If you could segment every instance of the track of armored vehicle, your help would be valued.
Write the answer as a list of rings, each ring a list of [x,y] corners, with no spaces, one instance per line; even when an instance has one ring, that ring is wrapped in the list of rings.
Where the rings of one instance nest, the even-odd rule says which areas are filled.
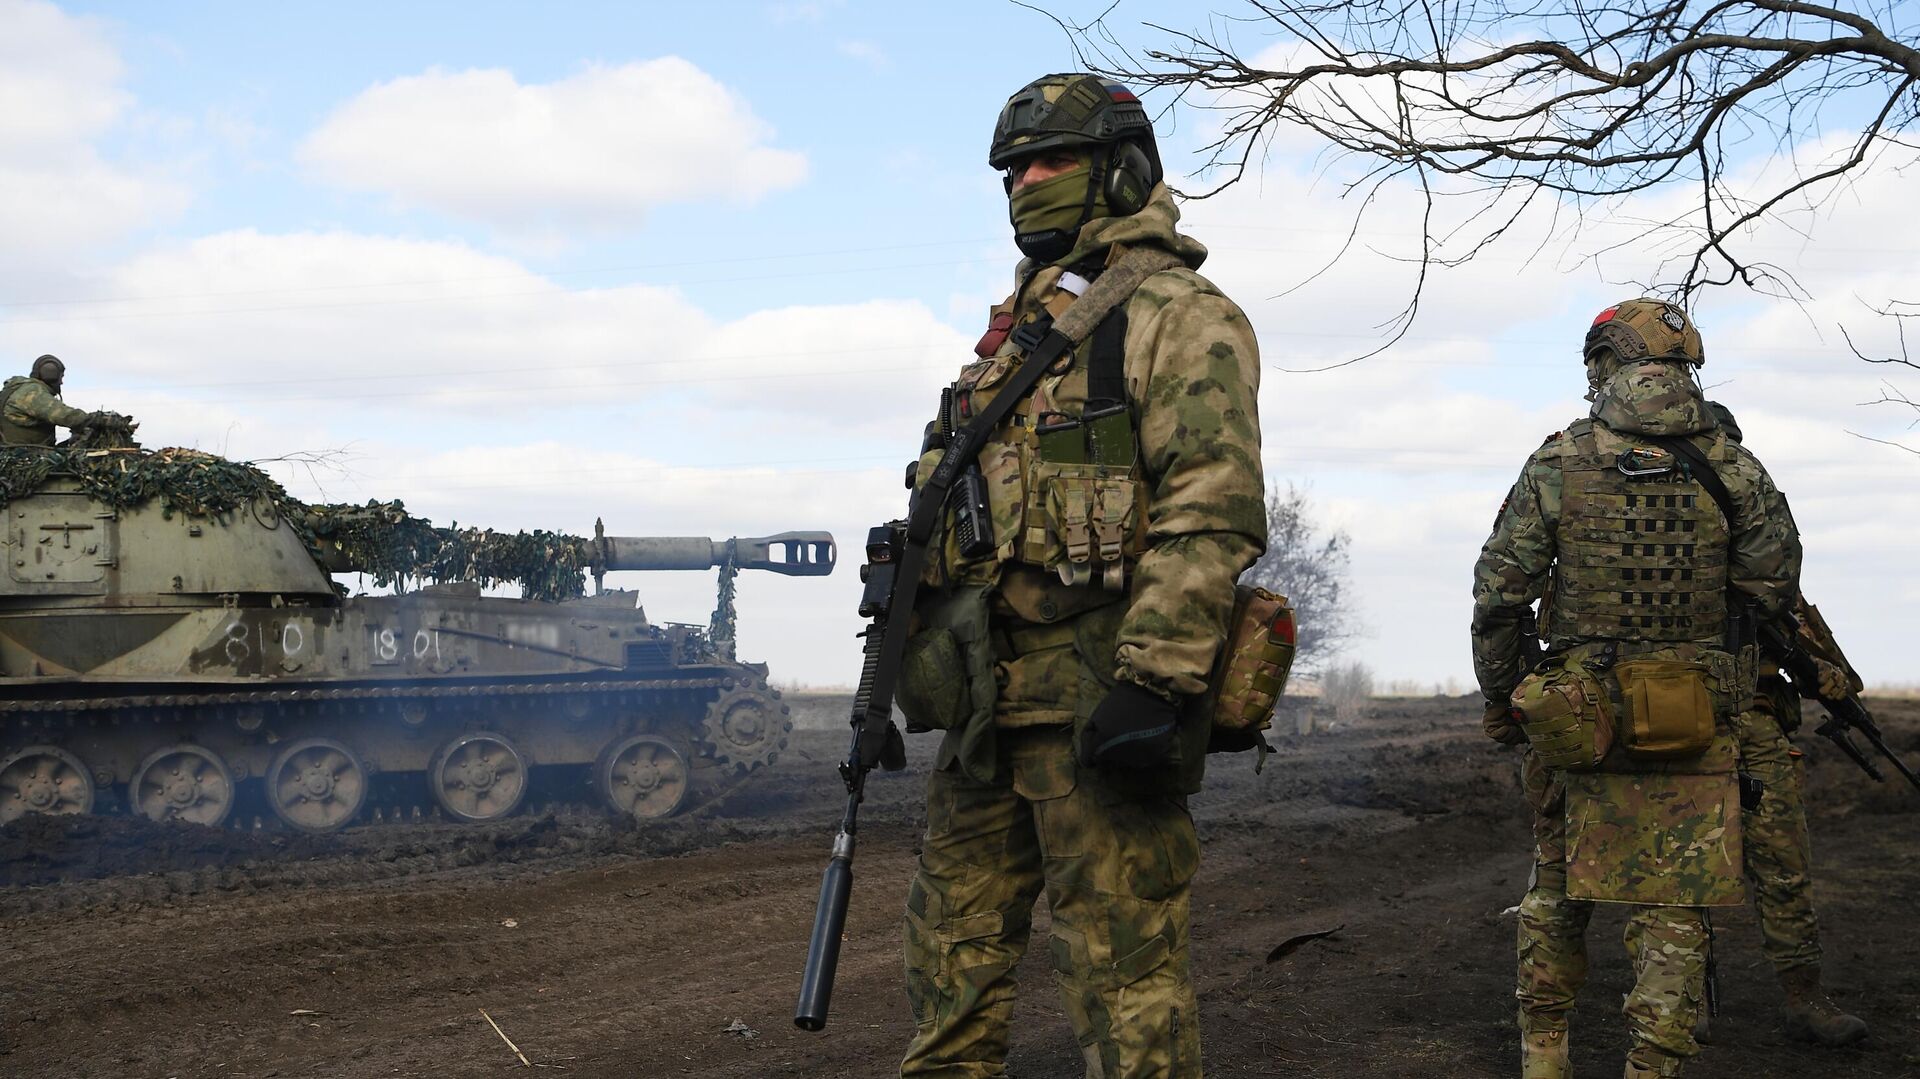
[[[528,799],[589,800],[641,819],[668,816],[719,797],[777,759],[792,725],[764,667],[733,658],[733,577],[742,568],[812,576],[831,572],[836,551],[827,533],[790,533],[755,539],[655,538],[451,532],[406,516],[398,504],[306,508],[245,465],[183,451],[70,453],[42,469],[29,491],[8,483],[0,599],[0,827],[26,813],[122,812],[209,825],[274,822],[306,832],[330,832],[360,820],[438,816],[482,822],[516,813]],[[632,592],[599,588],[606,571],[719,568],[719,600],[709,625],[655,624]],[[343,596],[330,574],[363,571],[404,584],[408,564],[438,582],[390,595]],[[509,551],[537,599],[486,596],[481,585],[513,577],[494,565]],[[367,538],[406,538],[404,558],[390,558]],[[7,448],[0,474],[19,475],[20,454],[59,452]]]

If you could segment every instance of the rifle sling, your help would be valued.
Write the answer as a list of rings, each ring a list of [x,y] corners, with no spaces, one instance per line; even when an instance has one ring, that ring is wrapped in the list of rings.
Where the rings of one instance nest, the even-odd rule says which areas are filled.
[[[1733,497],[1706,455],[1689,438],[1640,434],[1639,438],[1666,449],[1688,462],[1692,478],[1703,486],[1723,514],[1730,536],[1737,530],[1738,514]]]
[[[872,669],[873,681],[856,722],[862,731],[880,731],[891,726],[894,682],[902,657],[933,530],[943,512],[948,491],[959,475],[976,459],[990,434],[1034,388],[1062,356],[1068,354],[1112,311],[1126,303],[1144,280],[1153,274],[1185,264],[1177,255],[1159,249],[1144,247],[1127,250],[1050,327],[1007,382],[980,413],[953,436],[930,477],[911,497],[906,529],[906,542],[895,575],[880,654]],[[862,754],[862,765],[872,767],[876,762]]]

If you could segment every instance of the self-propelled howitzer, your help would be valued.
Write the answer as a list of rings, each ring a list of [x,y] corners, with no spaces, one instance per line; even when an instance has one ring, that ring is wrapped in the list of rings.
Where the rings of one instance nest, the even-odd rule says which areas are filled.
[[[792,725],[763,665],[734,658],[733,580],[741,568],[808,577],[830,573],[836,558],[830,534],[798,531],[757,538],[575,536],[436,529],[393,504],[306,508],[256,471],[201,454],[101,450],[36,474],[24,491],[18,461],[0,461],[7,572],[0,580],[0,826],[27,813],[134,812],[157,819],[223,824],[236,812],[275,818],[300,831],[327,832],[364,818],[416,817],[435,806],[452,820],[487,821],[516,812],[532,789],[560,799],[591,797],[623,814],[659,818],[717,797],[777,759]],[[719,600],[707,625],[651,622],[633,592],[600,588],[605,572],[719,569]],[[363,572],[394,594],[344,596],[331,572]],[[215,480],[238,469],[259,478],[258,490],[222,493]],[[516,580],[533,599],[483,595],[483,586]]]

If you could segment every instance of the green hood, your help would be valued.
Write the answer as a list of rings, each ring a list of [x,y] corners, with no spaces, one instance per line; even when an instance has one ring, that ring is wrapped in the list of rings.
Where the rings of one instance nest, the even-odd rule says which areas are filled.
[[[1592,405],[1591,416],[1612,430],[1624,434],[1687,435],[1709,430],[1717,426],[1687,365],[1663,360],[1649,360],[1627,364],[1603,386]]]
[[[1056,265],[1071,265],[1100,256],[1115,244],[1131,247],[1146,245],[1158,246],[1182,258],[1190,268],[1198,269],[1208,252],[1202,244],[1178,232],[1176,226],[1181,214],[1169,190],[1164,183],[1155,186],[1145,207],[1131,216],[1097,218],[1081,227],[1074,249]]]

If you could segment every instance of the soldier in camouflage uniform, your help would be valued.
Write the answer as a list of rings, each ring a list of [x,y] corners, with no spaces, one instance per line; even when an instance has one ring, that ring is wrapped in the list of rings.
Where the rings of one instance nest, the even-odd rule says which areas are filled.
[[[1091,1078],[1136,1079],[1201,1075],[1197,1003],[1189,971],[1189,889],[1200,851],[1185,799],[1201,782],[1208,730],[1193,706],[1226,635],[1236,577],[1264,550],[1266,525],[1256,400],[1259,367],[1252,329],[1240,309],[1197,273],[1206,249],[1176,231],[1178,211],[1162,179],[1149,118],[1130,92],[1088,75],[1050,75],[1024,87],[1003,109],[988,160],[1005,174],[1020,263],[1012,296],[992,309],[988,329],[933,422],[915,482],[929,476],[945,440],[1011,376],[1040,328],[1093,288],[1147,274],[1126,300],[993,431],[978,460],[986,526],[960,524],[960,496],[946,509],[903,663],[897,700],[912,730],[946,730],[928,786],[927,829],[904,920],[907,985],[917,1025],[902,1076],[1003,1076],[1017,964],[1027,945],[1035,902],[1045,893],[1052,919],[1051,962]]]
[[[1786,997],[1786,1028],[1795,1039],[1840,1047],[1860,1040],[1869,1032],[1864,1021],[1836,1007],[1821,990],[1821,951],[1811,883],[1811,848],[1804,804],[1802,756],[1789,737],[1801,724],[1801,697],[1770,662],[1763,662],[1754,699],[1734,720],[1741,770],[1762,785],[1758,805],[1744,811],[1745,867],[1763,937],[1763,951],[1773,965]],[[1837,698],[1862,688],[1848,670],[1821,658],[1822,692]],[[1743,436],[1730,411],[1715,401],[1708,405],[1724,433],[1737,443]]]
[[[0,389],[0,445],[55,445],[55,427],[75,427],[106,417],[105,413],[92,413],[66,405],[59,397],[65,370],[63,362],[53,355],[43,355],[35,360],[29,375],[10,377]]]
[[[1625,937],[1636,981],[1624,1007],[1632,1037],[1626,1076],[1673,1076],[1697,1049],[1692,1030],[1703,1000],[1708,940],[1705,907],[1740,903],[1739,826],[1732,719],[1754,694],[1754,652],[1729,640],[1730,595],[1737,594],[1774,616],[1797,594],[1800,542],[1785,502],[1756,458],[1716,429],[1692,371],[1705,360],[1698,333],[1676,306],[1642,298],[1607,309],[1595,320],[1585,341],[1592,414],[1551,437],[1532,455],[1502,508],[1475,569],[1473,633],[1476,675],[1487,700],[1486,733],[1510,745],[1528,741],[1513,707],[1528,672],[1579,672],[1597,694],[1586,699],[1587,716],[1619,717],[1620,746],[1589,732],[1597,759],[1582,770],[1546,769],[1530,746],[1523,776],[1536,817],[1536,866],[1518,918],[1518,991],[1525,1079],[1568,1077],[1568,1016],[1586,972],[1585,931],[1594,900],[1633,903]],[[1634,732],[1680,721],[1705,725],[1699,745],[1675,760],[1645,760],[1628,752]],[[1531,604],[1548,594],[1539,628],[1550,644],[1548,657],[1534,665],[1521,644]],[[1725,490],[1716,491],[1693,471],[1692,456],[1700,457]],[[1648,678],[1624,693],[1629,668]],[[1649,670],[1666,680],[1656,696]]]

